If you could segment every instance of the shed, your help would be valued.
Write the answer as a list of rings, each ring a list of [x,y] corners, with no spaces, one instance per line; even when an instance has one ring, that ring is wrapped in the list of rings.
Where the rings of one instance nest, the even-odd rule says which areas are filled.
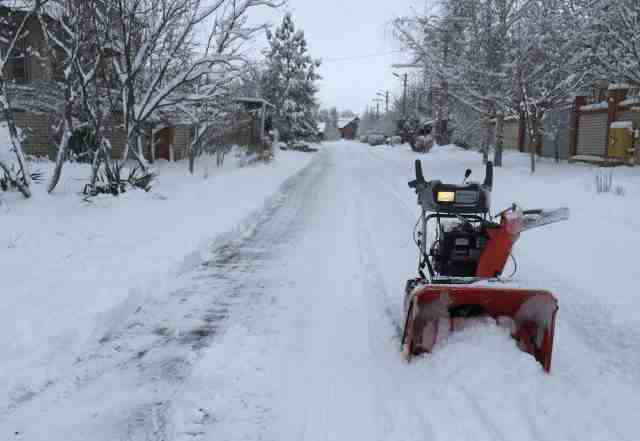
[[[360,120],[358,116],[350,118],[343,118],[339,119],[338,124],[338,129],[343,139],[348,139],[352,140],[356,138],[358,130]]]

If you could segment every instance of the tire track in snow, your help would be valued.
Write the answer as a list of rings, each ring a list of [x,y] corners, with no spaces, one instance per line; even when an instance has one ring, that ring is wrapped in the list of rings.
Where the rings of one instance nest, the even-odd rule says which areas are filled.
[[[589,302],[590,295],[581,292],[580,288],[570,284],[527,255],[526,263],[534,269],[536,273],[545,274],[551,280],[547,288],[555,292],[559,302],[560,309],[558,317],[584,344],[593,354],[593,359],[603,370],[608,371],[636,386],[640,384],[640,329],[630,324],[615,323],[611,312],[598,303]],[[528,277],[524,277],[520,279],[524,284],[540,284],[532,280],[527,283]]]
[[[429,393],[435,385],[429,383],[429,379],[420,374],[421,364],[417,361],[409,364],[404,361],[400,349],[403,324],[392,311],[390,296],[384,287],[383,277],[376,251],[373,246],[372,228],[369,218],[366,200],[361,196],[357,199],[363,202],[359,203],[360,220],[363,227],[360,231],[359,244],[361,251],[362,270],[365,275],[363,293],[368,294],[363,300],[368,307],[370,346],[377,359],[383,361],[380,371],[386,380],[378,383],[380,390],[380,402],[385,403],[386,410],[380,411],[387,415],[388,432],[390,436],[381,439],[402,441],[413,439],[417,441],[441,439],[432,420],[437,421],[444,415],[446,420],[455,420],[451,416],[459,413],[459,418],[467,420],[472,419],[479,421],[490,439],[503,439],[494,437],[498,430],[485,413],[479,413],[477,407],[470,401],[466,400],[466,405],[460,400],[443,400],[437,409],[432,407],[434,401],[421,396],[421,389]],[[475,439],[478,434],[478,426],[472,428],[457,429],[464,431],[469,439]],[[381,326],[380,311],[384,311],[384,315],[387,320],[387,326]],[[464,408],[461,412],[454,409],[453,403]],[[398,296],[403,297],[402,287],[398,287]],[[414,384],[407,384],[406,378],[413,378]],[[449,439],[450,435],[446,433],[442,439]],[[391,328],[395,332],[384,333]],[[478,418],[469,418],[474,414]]]
[[[326,167],[326,158],[323,154],[285,182],[276,195],[269,199],[260,210],[245,220],[240,227],[220,236],[213,243],[210,258],[175,282],[178,287],[165,296],[148,299],[118,328],[106,335],[84,355],[78,358],[65,377],[55,381],[24,399],[14,400],[2,412],[16,432],[30,435],[29,427],[23,427],[26,415],[35,408],[50,409],[65,421],[79,423],[74,416],[74,400],[84,402],[88,393],[100,390],[108,396],[118,388],[130,388],[131,397],[123,390],[124,397],[117,398],[114,406],[119,412],[108,425],[120,425],[124,439],[133,441],[146,440],[171,440],[174,436],[170,413],[172,401],[196,364],[213,341],[225,332],[225,323],[248,303],[260,296],[259,277],[255,276],[261,265],[295,232],[299,208],[318,176]],[[34,432],[30,439],[50,439],[48,433],[41,438]],[[88,439],[76,432],[74,439]]]
[[[327,155],[320,155],[307,167],[284,183],[277,195],[271,198],[257,214],[249,217],[240,228],[229,233],[216,241],[220,245],[212,254],[216,257],[202,264],[205,279],[212,277],[217,280],[219,273],[228,272],[226,279],[231,282],[229,293],[231,297],[240,299],[237,306],[243,310],[256,308],[261,296],[259,288],[261,285],[259,272],[263,263],[272,259],[275,252],[292,238],[298,229],[297,225],[301,220],[301,208],[318,177],[327,167]],[[174,438],[167,429],[172,426],[168,420],[170,402],[161,404],[163,412],[159,413],[153,408],[150,413],[152,424],[146,424],[153,435],[151,439],[169,440]],[[199,343],[197,357],[201,357],[203,352],[212,344],[213,338]],[[246,315],[246,311],[228,311],[223,319],[228,320],[230,316]],[[196,440],[205,434],[204,430],[198,433],[188,433],[189,439]],[[173,394],[172,398],[182,391],[178,387]],[[207,418],[205,423],[214,423],[215,419]],[[142,431],[147,440],[149,430]],[[196,329],[196,339],[200,340],[201,336]],[[179,383],[183,383],[188,378],[186,374]],[[198,359],[188,366],[192,369]],[[144,438],[130,438],[135,441]],[[159,414],[160,418],[154,418]]]
[[[633,394],[632,390],[622,393],[617,377],[619,372],[618,365],[629,373],[640,372],[633,360],[640,352],[634,349],[640,338],[635,337],[636,332],[628,332],[618,326],[611,346],[607,345],[610,334],[607,324],[616,325],[610,320],[604,320],[605,332],[598,326],[592,328],[591,323],[603,324],[603,320],[593,320],[599,313],[599,307],[594,312],[588,301],[582,301],[586,315],[570,313],[579,327],[586,327],[601,342],[590,345],[584,334],[573,329],[572,324],[564,321],[567,306],[573,308],[582,303],[572,301],[576,297],[580,297],[580,293],[565,283],[572,295],[564,300],[571,303],[563,307],[563,298],[559,294],[560,310],[554,359],[555,368],[551,375],[542,382],[523,378],[524,387],[514,387],[515,397],[508,417],[497,412],[495,399],[484,389],[467,389],[468,399],[454,392],[461,387],[455,377],[441,408],[432,410],[439,416],[434,416],[434,421],[463,421],[468,425],[471,421],[469,439],[529,439],[542,440],[549,433],[548,439],[615,439],[620,440],[629,439],[629,411],[638,405],[637,400],[629,399]],[[363,176],[369,186],[367,194],[371,194],[371,203],[380,198],[401,209],[406,204],[393,202],[398,199],[397,186],[389,192],[396,180],[386,178],[394,173],[388,171],[389,166],[399,171],[401,167],[377,157],[380,169],[375,175],[368,173]],[[577,359],[565,361],[581,364],[588,360],[589,364],[582,369],[579,365],[568,371],[557,351],[561,350],[564,334],[569,330],[571,338],[578,337],[583,342],[571,341],[570,348]],[[609,389],[605,386],[599,386],[603,366],[608,376],[607,383],[616,387]],[[493,408],[482,409],[486,418],[482,419],[476,409],[480,402],[485,403]],[[442,374],[442,368],[427,366],[416,360],[433,374]],[[560,284],[553,282],[565,280],[552,275],[548,288],[552,289]],[[422,384],[426,391],[433,391],[433,387],[416,380],[416,389]],[[621,401],[620,405],[601,406],[614,398]],[[559,408],[548,401],[546,394],[556,397]],[[533,274],[547,275],[549,270],[539,267],[539,272],[534,269]],[[519,281],[531,286],[540,285],[539,281],[529,281],[522,279]],[[513,436],[510,424],[521,431],[517,438]],[[604,353],[607,361],[591,363]],[[375,217],[366,214],[365,219],[375,222]],[[498,379],[502,373],[498,369],[494,374]],[[368,152],[365,157],[379,156]],[[567,424],[558,423],[565,417]],[[536,385],[535,393],[529,387]],[[387,241],[384,245],[395,246]],[[584,349],[586,356],[579,352]],[[427,399],[422,405],[429,404]],[[505,367],[505,374],[510,372]],[[437,423],[436,430],[441,430]],[[497,392],[505,393],[499,388]]]
[[[628,381],[636,384],[640,383],[640,329],[631,325],[615,324],[610,312],[599,305],[585,302],[589,297],[580,292],[574,285],[570,285],[562,278],[550,273],[549,268],[544,267],[529,257],[526,262],[536,269],[535,273],[545,274],[554,276],[551,285],[563,287],[557,291],[561,309],[559,317],[567,322],[572,329],[581,337],[585,344],[593,348],[597,348],[598,355],[594,355],[594,359],[599,359],[599,355],[605,355],[603,362],[603,368],[623,375]],[[414,212],[398,194],[394,189],[391,180],[381,179],[386,185],[381,186],[386,190],[403,206],[410,212]],[[389,161],[370,149],[368,155],[386,166],[391,165],[396,169],[405,168],[393,161]],[[527,284],[528,277],[521,277],[519,285],[536,286],[540,283],[533,279]],[[570,293],[571,303],[563,303],[561,298],[567,295],[562,293]],[[569,314],[562,314],[563,310],[569,310]],[[518,254],[518,245],[513,251]]]
[[[384,428],[385,432],[381,440],[407,441],[412,439],[418,441],[427,439],[437,441],[438,439],[430,421],[424,413],[419,410],[423,407],[415,400],[414,392],[398,386],[404,384],[395,377],[403,374],[399,368],[404,367],[400,347],[402,335],[402,325],[393,311],[393,306],[387,293],[375,252],[372,246],[371,226],[368,221],[370,214],[366,207],[366,200],[359,182],[354,195],[359,226],[358,245],[362,278],[363,301],[366,307],[369,342],[368,343],[375,360],[380,360],[376,364],[377,374],[385,379],[376,383],[378,391],[378,406],[386,424]]]
[[[434,404],[433,400],[424,401],[416,391],[422,387],[427,391],[432,390],[434,385],[424,384],[425,377],[417,375],[412,377],[417,382],[411,387],[399,387],[402,382],[396,382],[392,391],[386,393],[401,401],[401,408],[406,412],[404,421],[397,421],[398,408],[394,408],[395,419],[392,424],[409,424],[418,434],[421,428],[427,428],[429,434],[416,435],[416,439],[439,439],[434,426],[426,414],[432,414],[433,418],[444,417],[444,421],[458,419],[476,422],[470,427],[459,428],[471,439],[477,439],[479,429],[486,434],[482,439],[509,440],[493,417],[479,405],[476,397],[464,388],[457,388],[448,392],[456,392],[462,399],[451,398],[443,400],[438,409],[428,407]],[[361,224],[360,242],[363,258],[363,271],[367,276],[367,287],[362,291],[375,293],[377,302],[384,311],[390,323],[396,330],[394,341],[396,345],[393,355],[401,359],[400,348],[402,325],[396,314],[391,313],[391,299],[386,290],[376,250],[374,248],[372,215],[362,189],[360,189],[361,194],[358,198]],[[379,193],[387,195],[401,207],[404,213],[410,213],[412,220],[417,210],[412,210],[391,186],[389,180],[377,175],[368,182],[378,182],[376,189]],[[405,372],[398,368],[405,368],[416,374],[421,365],[417,359],[415,364],[405,365],[403,361],[395,370],[390,368],[384,372],[393,372],[397,375],[404,376]],[[370,307],[370,334],[374,336],[381,323],[376,316],[375,309]],[[381,354],[380,342],[372,339],[372,350],[376,350],[380,358],[384,360],[386,354]],[[398,297],[404,296],[402,287],[398,287]],[[531,428],[531,439],[539,439]],[[405,434],[397,439],[407,439],[408,434]],[[379,157],[375,157],[375,161],[382,162]],[[437,428],[447,433],[447,429]],[[389,401],[389,395],[384,400]],[[370,301],[369,297],[364,301]],[[392,373],[389,377],[394,378]],[[389,420],[394,420],[392,416]]]

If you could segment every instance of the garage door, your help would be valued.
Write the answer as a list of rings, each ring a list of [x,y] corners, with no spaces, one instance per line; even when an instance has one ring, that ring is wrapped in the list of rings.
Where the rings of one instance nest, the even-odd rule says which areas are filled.
[[[604,156],[606,144],[608,113],[592,113],[590,114],[583,114],[580,116],[578,137],[577,154],[582,155]]]

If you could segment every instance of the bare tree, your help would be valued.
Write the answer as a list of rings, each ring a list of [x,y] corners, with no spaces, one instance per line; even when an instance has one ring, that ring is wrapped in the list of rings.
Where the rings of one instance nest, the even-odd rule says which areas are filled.
[[[425,16],[417,16],[398,20],[396,26],[400,39],[414,56],[416,65],[421,65],[447,87],[446,99],[453,102],[466,113],[475,114],[480,121],[471,126],[483,125],[482,148],[484,162],[489,160],[489,149],[495,129],[495,164],[501,166],[505,115],[512,114],[523,115],[530,138],[531,164],[534,172],[536,148],[542,138],[542,120],[548,110],[563,102],[581,82],[585,75],[575,74],[576,66],[569,55],[577,52],[575,29],[579,29],[584,13],[589,7],[586,0],[547,0],[543,2],[527,0],[442,0],[436,14]],[[618,19],[622,8],[631,15],[630,2],[625,9],[620,6],[615,8]]]
[[[84,146],[90,152],[93,148],[92,169],[89,187],[94,194],[97,173],[101,161],[109,159],[111,146],[105,135],[105,113],[111,113],[115,106],[108,74],[105,65],[112,53],[106,38],[106,28],[112,25],[111,20],[112,15],[110,3],[100,3],[98,8],[95,3],[72,0],[50,0],[56,7],[56,15],[46,20],[41,20],[41,26],[49,48],[49,56],[59,72],[54,73],[54,77],[60,76],[60,85],[64,92],[64,100],[60,134],[54,170],[47,189],[49,193],[54,190],[60,178],[63,165],[69,155],[70,140],[78,128],[88,129],[95,144]]]
[[[212,150],[217,154],[219,165],[223,161],[224,149],[224,132],[232,123],[229,119],[234,109],[233,95],[245,90],[254,82],[253,87],[258,87],[260,68],[250,61],[242,51],[246,44],[259,32],[267,29],[267,24],[247,25],[247,16],[250,10],[258,5],[276,7],[281,3],[274,1],[248,1],[229,1],[213,12],[209,24],[210,29],[206,45],[203,51],[196,56],[206,60],[218,60],[207,63],[208,71],[191,85],[192,93],[184,96],[184,102],[177,104],[194,130],[188,146],[189,172],[194,173],[195,158],[205,150]]]
[[[415,60],[414,64],[422,66],[437,82],[437,86],[441,91],[438,109],[438,119],[448,119],[449,102],[454,101],[473,110],[481,120],[484,130],[482,149],[484,162],[488,160],[494,120],[497,120],[498,131],[495,162],[500,167],[502,160],[502,128],[509,98],[507,94],[509,79],[504,73],[511,45],[510,36],[514,25],[522,19],[523,13],[531,2],[524,0],[442,0],[440,7],[435,14],[401,18],[395,22],[399,39],[413,55]]]
[[[636,0],[599,0],[583,1],[573,0],[574,12],[588,24],[581,27],[580,39],[581,53],[584,57],[583,67],[591,70],[603,78],[607,78],[620,82],[625,82],[635,87],[640,87],[640,40],[637,33],[640,28],[640,3]]]
[[[538,147],[542,141],[543,134],[543,119],[550,110],[566,101],[583,82],[584,74],[576,73],[575,65],[569,62],[566,54],[575,53],[579,43],[567,29],[579,26],[574,11],[566,0],[548,0],[531,5],[528,9],[524,20],[518,25],[513,34],[514,48],[511,55],[511,61],[507,73],[512,82],[508,94],[513,98],[514,110],[523,113],[530,142],[528,147],[531,159],[531,172],[535,173],[535,160]]]
[[[189,95],[201,79],[208,75],[217,75],[221,65],[230,65],[242,56],[235,52],[238,42],[251,38],[251,29],[260,29],[247,26],[247,11],[258,6],[276,7],[281,3],[274,0],[216,0],[212,1],[196,0],[114,0],[113,5],[114,25],[109,28],[108,39],[116,54],[111,58],[115,82],[118,86],[121,112],[127,140],[121,159],[125,161],[132,153],[144,173],[148,170],[148,164],[144,157],[142,137],[147,124],[155,113],[172,110],[180,103],[188,101]],[[214,20],[214,28],[209,39],[209,44],[214,50],[201,51],[196,32],[210,20]]]

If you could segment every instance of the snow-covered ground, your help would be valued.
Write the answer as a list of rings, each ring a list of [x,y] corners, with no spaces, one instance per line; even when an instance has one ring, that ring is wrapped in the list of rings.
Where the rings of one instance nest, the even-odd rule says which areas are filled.
[[[99,339],[124,320],[149,297],[164,293],[166,283],[180,274],[198,266],[217,235],[240,227],[239,222],[261,207],[265,200],[275,194],[283,182],[301,169],[311,160],[311,156],[299,153],[279,152],[277,160],[271,164],[240,167],[241,159],[230,154],[223,167],[216,167],[214,160],[205,159],[197,163],[197,173],[190,177],[184,163],[159,162],[153,167],[159,176],[150,193],[131,191],[116,198],[105,194],[85,202],[80,192],[89,175],[88,165],[65,164],[62,181],[52,196],[45,193],[46,182],[35,184],[33,199],[25,200],[17,193],[0,193],[0,257],[2,302],[0,308],[0,390],[10,391],[9,396],[0,394],[0,406],[7,406],[15,393],[42,385],[61,374],[66,364],[58,361],[61,356],[71,360],[84,350],[86,343]],[[48,176],[52,163],[32,163],[32,171],[41,170]]]
[[[571,207],[571,221],[525,232],[515,248],[519,271],[514,284],[551,289],[560,301],[552,373],[548,375],[506,335],[490,323],[475,323],[439,342],[434,353],[405,364],[398,353],[404,280],[415,275],[416,253],[410,236],[418,214],[414,193],[407,188],[416,155],[405,147],[371,147],[353,142],[335,142],[313,156],[290,152],[272,166],[227,170],[208,179],[163,179],[149,194],[130,194],[122,202],[103,197],[89,206],[73,194],[78,187],[68,181],[56,197],[37,196],[35,201],[2,203],[3,235],[25,232],[6,241],[11,246],[2,250],[3,292],[1,381],[9,392],[0,407],[0,438],[34,440],[342,440],[347,439],[408,440],[637,440],[636,420],[640,410],[640,322],[635,306],[640,277],[635,250],[640,248],[640,172],[629,168],[614,169],[614,185],[625,186],[626,195],[596,194],[594,167],[540,160],[536,175],[529,175],[526,155],[506,153],[504,169],[497,169],[492,201],[495,212],[515,201],[527,208]],[[467,166],[478,180],[484,174],[479,154],[452,147],[438,147],[422,157],[426,177],[459,183]],[[239,223],[239,227],[224,235],[217,234]]]

